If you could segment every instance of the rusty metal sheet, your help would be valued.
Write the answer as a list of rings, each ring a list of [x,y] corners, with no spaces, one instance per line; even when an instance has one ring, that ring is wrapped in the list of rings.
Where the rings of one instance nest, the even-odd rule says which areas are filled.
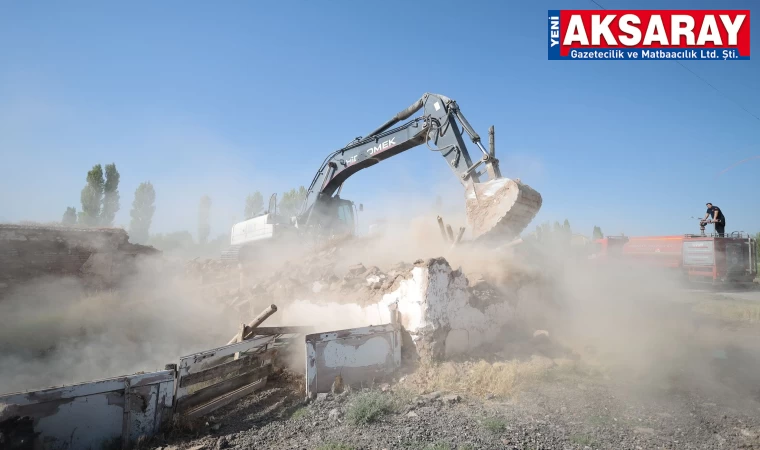
[[[400,366],[401,356],[401,337],[399,328],[392,324],[342,330],[331,332],[306,335],[306,380],[307,398],[322,392],[329,392],[336,377],[340,375],[344,383],[351,385],[369,382],[374,378],[392,373]]]
[[[150,436],[157,430],[171,404],[171,395],[165,395],[173,391],[174,371],[162,371],[153,373],[126,376],[56,388],[0,396],[0,422],[26,416],[32,418],[33,431],[40,434],[36,437],[35,448],[44,449],[117,448],[134,443],[141,435]]]

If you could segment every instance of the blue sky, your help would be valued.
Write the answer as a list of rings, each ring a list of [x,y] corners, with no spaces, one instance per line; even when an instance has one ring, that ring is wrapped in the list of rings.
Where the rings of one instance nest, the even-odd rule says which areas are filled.
[[[725,97],[729,96],[760,116],[760,57],[744,62],[683,62],[724,94],[718,93],[673,61],[547,61],[547,9],[596,8],[589,0],[512,2],[506,1],[368,2],[334,1],[226,2],[4,2],[0,8],[0,154],[4,170],[0,182],[0,220],[59,220],[66,206],[77,206],[87,170],[94,164],[115,162],[121,173],[121,208],[116,222],[127,226],[134,189],[146,179],[155,185],[158,198],[153,231],[195,230],[198,199],[208,193],[214,202],[213,234],[226,233],[230,221],[241,218],[245,195],[259,189],[266,195],[309,183],[327,153],[372,130],[430,90],[454,98],[481,136],[494,124],[503,174],[521,179],[541,192],[545,203],[534,224],[568,218],[576,231],[588,234],[598,224],[606,233],[675,234],[699,231],[690,217],[703,215],[707,200],[724,208],[730,230],[760,231],[760,158],[740,165],[717,178],[718,173],[738,161],[760,154],[760,123]],[[439,154],[419,147],[353,176],[345,185],[341,196],[363,203],[370,217],[392,206],[432,203],[439,192],[450,207],[463,208],[462,190]],[[599,0],[607,8],[751,8],[752,1],[663,1]],[[752,31],[752,47],[759,50],[757,18]]]

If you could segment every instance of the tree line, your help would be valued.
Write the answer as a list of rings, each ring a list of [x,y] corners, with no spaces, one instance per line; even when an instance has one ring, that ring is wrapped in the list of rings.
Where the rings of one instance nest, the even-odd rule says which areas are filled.
[[[280,198],[277,207],[277,214],[287,217],[291,217],[298,214],[306,197],[307,192],[304,186],[301,186],[297,189],[294,188],[284,192]],[[264,200],[260,190],[246,196],[244,211],[244,219],[246,220],[254,217],[264,212]]]
[[[87,173],[85,178],[86,182],[80,193],[81,210],[77,211],[76,207],[68,207],[63,215],[62,223],[67,226],[98,227],[112,227],[116,213],[120,210],[120,195],[119,190],[120,174],[114,163],[104,165],[96,164]],[[192,235],[186,231],[163,234],[151,235],[150,229],[155,211],[156,192],[150,180],[139,184],[135,191],[131,209],[129,230],[130,240],[135,243],[147,243],[153,241],[167,247],[186,246],[193,242]],[[281,195],[277,204],[277,213],[289,218],[299,213],[306,196],[306,190],[304,186],[286,191]],[[212,199],[207,195],[203,195],[199,201],[197,221],[197,233],[198,243],[204,245],[208,243],[211,233]],[[573,234],[567,218],[561,226],[559,222],[541,224],[536,227],[538,237],[559,236],[570,240]],[[243,211],[244,221],[265,212],[263,195],[259,190],[246,196]],[[593,226],[592,239],[604,238],[604,234],[599,226]],[[216,240],[227,240],[227,235],[221,236]],[[435,204],[440,207],[440,197]],[[760,232],[758,236],[760,242]]]
[[[556,220],[553,225],[548,222],[538,225],[535,232],[536,235],[539,240],[548,239],[561,239],[568,242],[572,239],[573,233],[568,219],[565,219],[562,225]],[[594,226],[592,233],[592,240],[600,239],[604,238],[604,234],[599,226]]]
[[[119,191],[120,175],[115,163],[104,165],[96,164],[86,173],[85,184],[80,193],[80,211],[74,206],[68,206],[63,214],[61,222],[64,226],[79,227],[113,227],[115,217],[121,206],[121,196]],[[155,212],[156,191],[150,180],[139,184],[135,191],[130,212],[130,222],[128,230],[131,242],[145,244],[154,241],[160,246],[175,247],[185,247],[194,242],[192,235],[186,231],[151,235],[150,230]],[[210,196],[202,195],[198,205],[197,228],[198,243],[203,245],[208,244],[211,233],[212,203]],[[280,197],[277,206],[277,213],[289,217],[298,213],[306,196],[306,189],[302,186],[284,192]],[[264,212],[264,199],[262,193],[257,191],[246,196],[244,208],[244,219],[249,219]],[[225,235],[215,240],[225,240],[229,237]]]
[[[86,182],[80,193],[80,200],[81,210],[77,211],[76,207],[68,206],[62,218],[62,224],[68,226],[93,227],[112,227],[116,214],[120,209],[120,203],[121,197],[119,192],[120,174],[114,162],[103,166],[97,163],[86,173]],[[149,180],[140,184],[135,191],[130,213],[131,219],[129,229],[129,233],[133,242],[144,242],[148,239],[150,227],[155,210],[155,189]]]

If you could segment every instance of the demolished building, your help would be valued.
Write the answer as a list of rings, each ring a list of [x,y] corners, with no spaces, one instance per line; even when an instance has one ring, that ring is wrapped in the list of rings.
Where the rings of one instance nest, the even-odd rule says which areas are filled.
[[[7,289],[38,277],[49,276],[78,276],[97,286],[114,286],[120,278],[134,270],[133,263],[138,256],[157,254],[158,250],[151,247],[129,243],[127,231],[119,228],[82,228],[47,226],[34,226],[7,224],[0,224],[0,295]]]
[[[310,326],[319,331],[363,327],[390,323],[397,318],[411,347],[404,350],[413,352],[415,358],[437,360],[469,352],[498,340],[506,327],[512,326],[518,322],[520,289],[525,285],[533,286],[535,280],[528,277],[528,282],[515,280],[497,285],[475,272],[467,274],[460,268],[454,268],[445,257],[422,258],[412,263],[397,263],[384,270],[376,266],[365,267],[361,262],[350,266],[340,265],[346,260],[340,248],[333,247],[283,266],[264,276],[254,277],[241,266],[225,266],[216,261],[190,263],[186,273],[208,282],[204,286],[219,305],[237,310],[243,323],[274,302],[280,310],[267,324],[281,326]]]

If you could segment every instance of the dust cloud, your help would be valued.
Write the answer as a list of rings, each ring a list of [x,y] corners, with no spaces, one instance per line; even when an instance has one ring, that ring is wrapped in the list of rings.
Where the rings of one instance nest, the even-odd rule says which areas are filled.
[[[519,300],[516,327],[548,331],[553,341],[574,351],[634,393],[652,395],[662,391],[697,389],[740,402],[757,398],[756,386],[760,381],[760,344],[710,317],[696,315],[691,308],[696,296],[671,272],[607,264],[595,264],[583,250],[553,239],[539,241],[526,230],[525,243],[505,250],[463,245],[453,249],[443,239],[435,219],[438,214],[456,230],[465,224],[463,208],[436,209],[430,198],[405,198],[386,210],[375,209],[374,215],[385,219],[383,231],[372,239],[342,241],[339,262],[333,270],[339,275],[358,263],[386,270],[397,263],[444,256],[454,268],[461,268],[468,277],[480,275],[499,288],[514,293]],[[211,302],[176,272],[179,265],[146,259],[139,273],[124,282],[119,291],[86,292],[77,279],[43,279],[18,289],[0,302],[0,393],[160,369],[184,355],[226,343],[241,323],[249,320],[272,300],[266,297],[245,316]],[[265,325],[311,325],[325,330],[362,326],[371,314],[359,304],[351,314],[345,307],[333,310],[313,305],[308,298],[294,298],[288,303],[277,303],[279,310]],[[305,255],[323,252],[339,243],[285,241],[266,250],[246,269],[245,276],[255,278],[264,273],[277,273],[284,278],[296,276],[289,268],[302,262]],[[299,367],[303,362],[302,349],[295,349],[292,363]]]
[[[589,247],[574,246],[561,236],[551,235],[542,239],[526,230],[524,243],[515,247],[494,249],[476,245],[453,248],[443,242],[433,211],[422,214],[419,209],[406,220],[389,221],[383,237],[346,251],[346,264],[361,262],[386,267],[396,262],[444,256],[454,268],[461,268],[470,279],[481,275],[500,290],[518,298],[517,315],[513,327],[531,331],[546,330],[557,345],[571,350],[626,389],[627,393],[638,396],[657,396],[663,393],[698,393],[730,404],[756,409],[760,404],[760,341],[756,330],[725,321],[718,317],[696,313],[695,305],[711,296],[705,289],[694,289],[677,270],[647,266],[589,260]],[[448,212],[455,231],[464,221],[464,217]]]
[[[521,320],[531,328],[547,330],[556,342],[571,349],[632,395],[659,395],[665,393],[691,392],[719,398],[724,402],[756,408],[760,399],[760,392],[756,387],[760,381],[760,342],[756,338],[756,331],[749,334],[735,324],[724,323],[720,318],[696,314],[693,306],[709,295],[688,285],[677,271],[633,265],[629,263],[595,262],[583,252],[562,243],[552,241],[526,247],[513,263],[513,270],[532,269],[533,275],[540,273],[541,282],[533,283],[521,297],[520,310]]]
[[[166,364],[177,363],[179,357],[226,343],[233,334],[239,321],[234,315],[208,302],[177,274],[165,272],[166,261],[150,257],[141,262],[139,272],[124,280],[118,290],[92,291],[78,278],[45,277],[36,279],[15,289],[0,301],[0,392],[14,392],[99,379],[145,371],[162,370]]]

